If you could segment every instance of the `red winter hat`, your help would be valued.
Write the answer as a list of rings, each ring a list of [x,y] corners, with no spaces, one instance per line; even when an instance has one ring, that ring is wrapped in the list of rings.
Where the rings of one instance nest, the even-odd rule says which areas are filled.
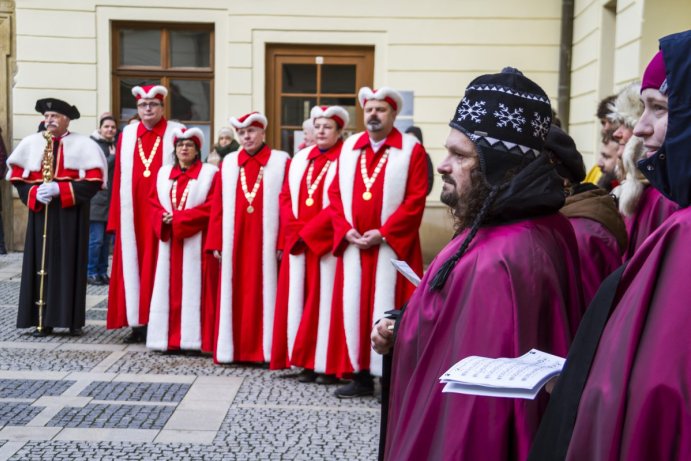
[[[168,90],[164,86],[160,85],[148,85],[144,86],[136,86],[132,88],[132,93],[135,97],[137,101],[143,98],[146,99],[157,99],[162,101],[168,95]]]
[[[230,124],[236,129],[246,128],[250,126],[258,127],[262,129],[266,129],[268,125],[267,119],[264,115],[259,112],[255,111],[244,115],[238,118],[232,117],[229,120]]]
[[[349,119],[349,115],[347,111],[343,108],[339,106],[314,106],[311,111],[310,118],[314,123],[314,119],[319,118],[329,118],[335,121],[339,128],[343,128],[348,125]]]
[[[173,133],[173,144],[177,145],[178,141],[185,139],[192,140],[196,145],[198,151],[200,151],[201,147],[204,143],[204,135],[201,129],[195,127],[193,128],[180,128],[176,129]]]
[[[358,97],[360,105],[364,108],[366,101],[373,99],[386,101],[394,110],[398,114],[403,106],[403,100],[401,94],[394,89],[387,87],[383,87],[373,90],[368,87],[364,87],[359,90]]]
[[[664,94],[666,92],[661,89],[666,79],[666,68],[662,52],[660,49],[654,56],[646,68],[643,75],[641,88],[641,92],[647,88],[651,88],[659,90]]]

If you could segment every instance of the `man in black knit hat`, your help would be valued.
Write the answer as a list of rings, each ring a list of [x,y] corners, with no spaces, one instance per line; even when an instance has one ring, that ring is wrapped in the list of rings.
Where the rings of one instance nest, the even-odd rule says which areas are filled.
[[[568,220],[557,212],[564,203],[563,184],[543,150],[551,119],[550,101],[542,89],[515,69],[508,68],[500,73],[478,77],[469,85],[451,121],[446,146],[448,153],[438,167],[443,183],[441,200],[451,208],[456,224],[456,236],[435,259],[408,304],[395,331],[385,459],[445,459],[492,460],[525,459],[547,397],[544,393],[531,401],[442,393],[439,377],[455,363],[468,356],[517,357],[534,348],[564,356],[583,311],[576,240]],[[393,347],[392,320],[380,320],[371,334],[375,351],[386,354]]]

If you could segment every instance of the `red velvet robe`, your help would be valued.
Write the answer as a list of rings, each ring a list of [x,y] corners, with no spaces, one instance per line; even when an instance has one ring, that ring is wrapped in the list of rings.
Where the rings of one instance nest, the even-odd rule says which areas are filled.
[[[328,187],[332,180],[343,141],[339,141],[335,146],[323,153],[315,146],[299,152],[294,158],[280,197],[282,233],[284,237],[282,258],[275,312],[271,364],[272,369],[288,368],[292,365],[324,372],[326,367],[329,327],[334,274],[336,261],[330,253],[333,241],[331,215],[328,209]],[[329,168],[312,194],[313,204],[309,206],[305,204],[308,196],[307,176],[310,163],[314,165],[312,177],[313,184],[328,161],[332,161]],[[326,286],[322,286],[322,281],[327,281]]]
[[[154,232],[153,219],[149,204],[149,197],[155,189],[157,174],[162,164],[171,164],[173,159],[172,130],[180,125],[163,119],[149,131],[142,123],[127,126],[119,138],[116,153],[116,160],[107,231],[115,233],[115,241],[108,300],[107,329],[129,326],[146,325],[148,321],[150,302],[153,287],[158,245],[158,240]],[[154,146],[156,138],[160,136],[161,140],[149,168],[150,176],[144,177],[145,167],[140,157],[136,142],[131,150],[123,151],[123,139],[134,134],[142,140],[143,153],[148,159]],[[131,207],[123,202],[123,194],[131,194]],[[123,251],[137,256],[128,262],[128,257],[123,255]],[[131,176],[123,171],[130,164]],[[132,287],[129,294],[126,285]]]
[[[369,338],[373,322],[387,310],[401,307],[416,288],[398,273],[383,281],[377,273],[377,265],[386,270],[392,267],[388,260],[379,261],[380,248],[384,247],[388,255],[407,262],[416,273],[422,274],[422,257],[418,231],[424,210],[427,187],[427,172],[426,155],[423,147],[409,138],[404,143],[404,136],[394,128],[377,153],[373,153],[367,133],[356,135],[345,142],[339,161],[338,174],[329,191],[334,231],[333,255],[340,257],[337,265],[328,356],[338,357],[337,361],[330,363],[326,373],[342,376],[361,370],[369,370],[376,375],[380,374],[381,356],[371,353]],[[349,245],[344,236],[353,227],[361,233],[377,228],[386,240],[382,245],[353,253],[359,253],[360,265],[351,268],[346,260]],[[360,170],[359,155],[361,149],[365,149],[367,173],[370,177],[387,147],[401,149],[408,145],[409,164],[402,160],[406,154],[404,150],[392,151],[371,189],[372,198],[366,202],[362,196],[366,189]],[[382,223],[383,207],[391,208],[393,200],[400,200],[400,205],[391,211],[390,216]],[[362,273],[352,286],[344,286],[350,274],[358,271]],[[388,293],[390,301],[376,305],[381,293]],[[353,197],[350,211],[344,208],[344,198]],[[385,182],[390,189],[387,203],[384,202]],[[391,191],[400,183],[397,191],[403,191],[401,198]],[[350,299],[353,292],[359,293],[359,299]],[[346,217],[352,212],[352,225]],[[391,168],[392,162],[399,167]]]
[[[275,259],[275,251],[279,233],[271,243],[265,237],[265,228],[273,225],[277,231],[279,221],[278,198],[288,166],[288,156],[285,152],[273,151],[266,145],[251,157],[242,148],[237,154],[231,153],[224,160],[222,170],[222,183],[215,190],[212,202],[212,208],[206,250],[226,252],[227,247],[232,253],[229,257],[226,274],[223,269],[219,278],[219,289],[216,313],[216,326],[214,334],[214,360],[221,363],[232,362],[268,362],[270,358],[277,275],[278,271]],[[264,177],[252,202],[253,212],[248,212],[249,203],[243,192],[239,173],[234,184],[225,183],[230,171],[244,166],[248,191],[252,191],[261,166],[265,167]],[[273,275],[265,272],[264,267],[268,265],[269,252],[275,266]],[[224,213],[233,216],[231,230],[224,221]],[[279,164],[273,174],[268,170],[271,162]],[[224,318],[225,306],[229,306],[230,318]],[[234,194],[225,194],[224,189],[230,187],[234,188]],[[231,206],[225,202],[230,195],[235,196]],[[271,196],[265,200],[266,188],[271,187]],[[275,207],[275,213],[267,208],[266,200],[270,201],[269,208]],[[224,283],[228,294],[229,299],[224,299]],[[272,184],[267,184],[267,177],[273,175]],[[225,240],[232,234],[232,244]],[[267,291],[271,299],[266,299]]]
[[[657,190],[654,187],[646,186],[642,194],[634,215],[629,217],[624,218],[629,239],[629,245],[624,256],[624,261],[631,259],[636,251],[648,237],[651,234],[672,214],[679,209],[679,206],[665,197]]]
[[[210,255],[203,251],[207,233],[213,190],[217,180],[217,169],[211,165],[204,165],[199,160],[184,172],[179,166],[167,167],[160,170],[159,174],[165,174],[166,178],[159,178],[159,190],[154,192],[150,198],[155,232],[161,242],[169,242],[168,261],[163,261],[164,253],[159,252],[147,338],[147,347],[159,350],[201,350],[203,341],[203,332],[210,330],[208,323],[214,319],[202,310],[207,303],[203,296],[210,291],[205,288],[208,283],[215,285],[216,281],[207,275],[207,266],[218,266],[218,262]],[[176,188],[176,198],[178,206],[189,183],[190,188],[182,211],[171,205],[173,195],[172,187]],[[173,220],[171,224],[164,224],[162,219],[167,207],[172,210]],[[169,198],[164,206],[159,197],[163,191]],[[175,186],[168,181],[177,181]]]

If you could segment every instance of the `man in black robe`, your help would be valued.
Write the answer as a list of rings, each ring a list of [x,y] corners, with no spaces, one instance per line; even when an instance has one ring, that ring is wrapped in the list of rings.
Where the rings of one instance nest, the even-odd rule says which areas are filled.
[[[89,203],[92,196],[102,187],[107,174],[106,160],[97,144],[87,137],[67,131],[71,120],[78,119],[80,115],[76,107],[58,99],[48,98],[37,101],[35,109],[44,115],[45,131],[24,137],[7,161],[9,169],[7,177],[17,189],[20,198],[28,207],[28,223],[25,244],[17,323],[18,328],[37,327],[33,336],[45,336],[52,333],[54,327],[68,328],[71,335],[80,335],[85,322],[87,251],[89,221]],[[44,224],[47,218],[46,236],[44,240]],[[45,244],[45,266],[42,260]],[[52,140],[52,149],[47,147]]]

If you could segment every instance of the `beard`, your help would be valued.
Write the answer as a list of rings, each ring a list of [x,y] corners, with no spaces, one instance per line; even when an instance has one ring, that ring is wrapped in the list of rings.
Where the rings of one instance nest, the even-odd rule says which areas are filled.
[[[442,190],[440,197],[440,201],[449,207],[454,219],[454,226],[456,234],[471,225],[475,217],[481,210],[485,200],[490,191],[490,187],[485,178],[479,165],[470,172],[470,182],[460,193],[454,179],[447,175],[442,175],[442,181],[446,184],[453,185],[453,189],[449,191]]]
[[[381,120],[377,118],[379,117],[374,116],[368,119],[366,123],[367,131],[375,132],[381,130],[382,128],[382,124]]]

